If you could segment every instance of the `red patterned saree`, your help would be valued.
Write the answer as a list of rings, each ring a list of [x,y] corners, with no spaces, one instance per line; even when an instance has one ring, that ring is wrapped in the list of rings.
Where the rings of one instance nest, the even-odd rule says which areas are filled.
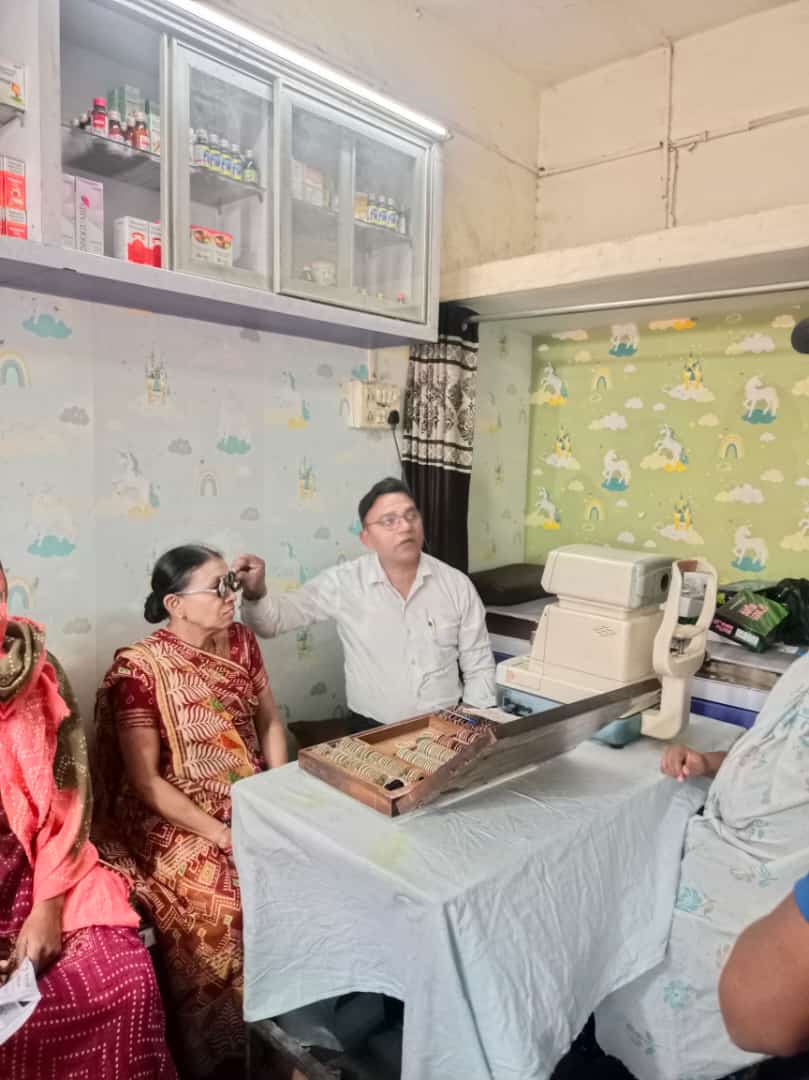
[[[160,733],[160,774],[207,813],[229,825],[232,784],[265,768],[254,723],[260,694],[268,682],[254,634],[237,622],[229,630],[229,654],[226,659],[189,645],[164,628],[138,643],[118,651],[97,698],[97,840],[105,858],[133,875],[138,896],[150,911],[166,960],[175,1021],[189,1072],[204,1077],[222,1062],[243,1054],[241,909],[239,885],[232,858],[201,837],[171,823],[149,809],[129,786],[118,745],[118,729],[148,727]]]

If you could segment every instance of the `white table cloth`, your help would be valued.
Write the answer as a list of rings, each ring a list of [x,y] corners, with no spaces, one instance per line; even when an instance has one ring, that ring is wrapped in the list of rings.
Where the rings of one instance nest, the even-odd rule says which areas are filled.
[[[245,1016],[248,1021],[275,1016],[325,998],[357,991],[385,993],[405,1001],[402,1080],[545,1080],[600,1000],[660,962],[664,952],[675,899],[683,838],[689,818],[704,800],[706,784],[680,784],[659,774],[661,744],[644,739],[619,751],[591,743],[486,789],[394,819],[387,818],[291,765],[237,783],[233,790],[233,836],[244,910]],[[729,747],[740,730],[706,718],[693,718],[687,741],[701,750]]]

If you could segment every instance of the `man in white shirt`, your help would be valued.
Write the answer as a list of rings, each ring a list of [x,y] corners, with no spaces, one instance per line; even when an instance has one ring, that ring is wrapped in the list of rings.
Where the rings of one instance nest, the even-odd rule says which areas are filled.
[[[355,729],[396,721],[460,702],[484,708],[495,704],[494,661],[486,629],[484,608],[468,576],[423,552],[424,533],[420,514],[405,484],[393,477],[378,482],[360,501],[361,540],[370,553],[322,572],[299,588],[272,601],[266,591],[264,562],[255,555],[241,555],[232,565],[244,588],[243,619],[259,636],[270,637],[333,617],[344,649],[347,702],[356,722]]]

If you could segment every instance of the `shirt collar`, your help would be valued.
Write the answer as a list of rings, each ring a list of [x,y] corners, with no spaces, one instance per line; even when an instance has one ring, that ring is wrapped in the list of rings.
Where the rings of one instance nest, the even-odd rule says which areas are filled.
[[[369,564],[369,583],[376,584],[387,582],[388,578],[381,564],[378,553],[373,552]],[[416,574],[415,583],[420,584],[425,577],[432,576],[432,570],[423,550],[420,554],[419,563]]]

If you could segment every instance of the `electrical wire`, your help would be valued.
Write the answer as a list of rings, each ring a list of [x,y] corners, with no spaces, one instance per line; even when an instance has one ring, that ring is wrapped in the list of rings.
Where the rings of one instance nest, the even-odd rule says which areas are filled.
[[[400,467],[400,474],[402,481],[405,481],[404,469],[403,462],[396,433],[396,428],[399,417],[398,411],[394,410],[390,413],[389,424]]]

